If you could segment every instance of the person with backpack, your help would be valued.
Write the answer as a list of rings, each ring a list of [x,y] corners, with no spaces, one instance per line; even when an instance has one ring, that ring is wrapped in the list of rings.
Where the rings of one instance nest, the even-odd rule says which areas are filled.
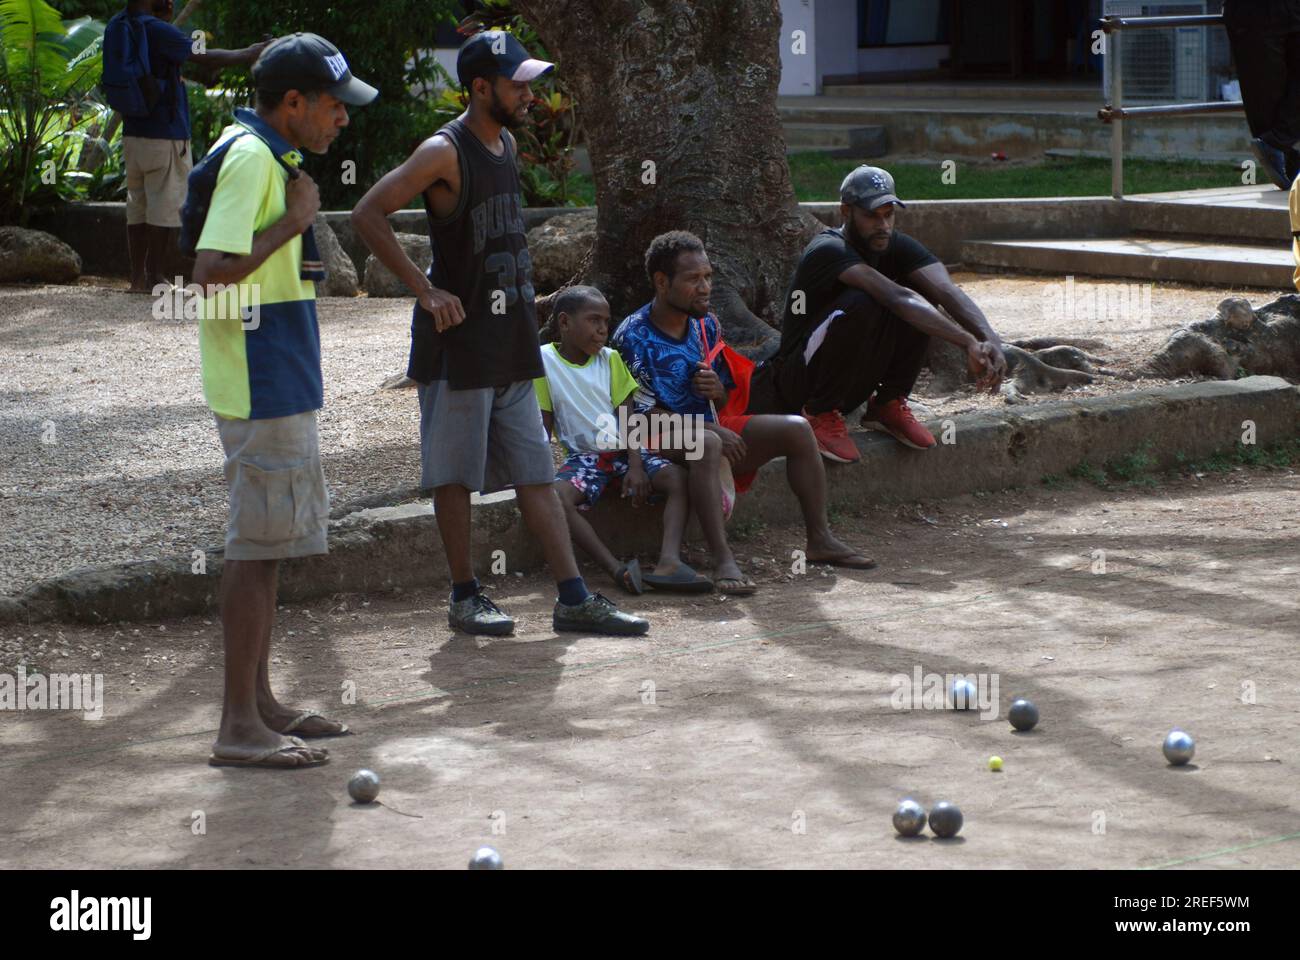
[[[347,107],[369,104],[379,92],[353,76],[343,54],[323,37],[297,32],[269,45],[253,67],[256,110],[240,109],[196,170],[193,194],[201,191],[212,160],[220,160],[211,193],[204,203],[187,204],[187,217],[202,213],[201,229],[187,220],[187,233],[197,233],[194,281],[209,292],[200,309],[199,336],[204,393],[223,445],[230,506],[221,587],[221,610],[225,649],[225,695],[220,730],[208,763],[218,766],[302,767],[326,762],[328,752],[307,746],[301,738],[347,734],[347,727],[316,712],[282,705],[271,691],[268,668],[280,560],[326,553],[329,504],[318,444],[317,413],[324,403],[314,282],[324,279],[322,264],[312,254],[312,226],[321,201],[315,183],[298,169],[304,149],[323,155],[348,123]]]
[[[210,49],[198,54],[193,39],[169,23],[174,14],[174,0],[130,0],[124,10],[111,18],[104,32],[102,85],[109,104],[123,117],[123,149],[127,188],[126,212],[132,293],[151,293],[157,284],[167,282],[191,165],[189,109],[180,67],[189,61],[216,68],[253,63],[268,43],[264,41],[239,50]]]

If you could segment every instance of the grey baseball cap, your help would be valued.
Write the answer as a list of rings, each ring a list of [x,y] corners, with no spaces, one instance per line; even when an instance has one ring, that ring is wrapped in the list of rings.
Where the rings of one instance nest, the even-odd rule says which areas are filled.
[[[907,206],[897,197],[894,179],[887,171],[881,168],[868,165],[861,165],[849,173],[841,184],[840,192],[841,202],[861,207],[867,210],[874,210],[887,203],[895,203],[904,208]]]

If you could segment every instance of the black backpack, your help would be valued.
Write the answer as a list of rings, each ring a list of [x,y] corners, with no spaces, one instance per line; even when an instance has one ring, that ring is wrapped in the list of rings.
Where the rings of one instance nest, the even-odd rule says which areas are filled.
[[[197,244],[201,236],[224,158],[230,147],[245,135],[258,136],[254,131],[244,128],[205,155],[188,175],[187,194],[181,212],[179,248],[183,256],[192,259],[197,256]],[[291,178],[298,176],[297,170],[277,157],[278,162],[288,170]]]

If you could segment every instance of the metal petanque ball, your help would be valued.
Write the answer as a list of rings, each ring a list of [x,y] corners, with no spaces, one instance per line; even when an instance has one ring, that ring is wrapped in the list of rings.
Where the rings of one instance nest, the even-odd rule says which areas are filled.
[[[1183,765],[1187,763],[1193,758],[1195,751],[1195,740],[1184,731],[1176,729],[1168,734],[1163,743],[1163,754],[1171,765]]]
[[[1039,712],[1037,708],[1031,701],[1022,698],[1013,701],[1009,708],[1008,719],[1012,726],[1019,731],[1029,731],[1039,722]]]
[[[499,853],[493,847],[485,846],[476,850],[468,865],[469,870],[503,870],[503,862]]]
[[[923,807],[914,800],[906,799],[898,807],[894,813],[892,820],[894,828],[901,836],[910,837],[920,834],[926,824],[927,815]]]
[[[978,692],[975,684],[965,678],[956,678],[949,689],[950,703],[953,710],[975,710],[978,704]]]
[[[363,769],[355,773],[348,784],[348,792],[354,801],[363,804],[370,803],[376,799],[380,790],[380,777],[372,771],[367,769]]]
[[[929,816],[929,826],[936,836],[943,838],[950,838],[956,836],[961,829],[964,821],[963,815],[958,807],[946,801],[937,803],[931,810]]]

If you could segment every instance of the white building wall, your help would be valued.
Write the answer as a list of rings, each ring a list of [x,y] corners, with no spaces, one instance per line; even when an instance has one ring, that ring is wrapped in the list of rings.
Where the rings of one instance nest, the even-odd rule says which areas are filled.
[[[779,0],[782,19],[780,50],[782,71],[778,91],[778,95],[814,95],[819,92],[819,84],[816,51],[816,25],[814,13],[814,0]],[[803,53],[795,53],[795,46],[798,38]],[[797,38],[796,31],[802,31],[802,36]]]
[[[858,32],[856,0],[814,0],[816,23],[816,48],[819,91],[822,78],[831,75],[854,75],[858,69]]]

